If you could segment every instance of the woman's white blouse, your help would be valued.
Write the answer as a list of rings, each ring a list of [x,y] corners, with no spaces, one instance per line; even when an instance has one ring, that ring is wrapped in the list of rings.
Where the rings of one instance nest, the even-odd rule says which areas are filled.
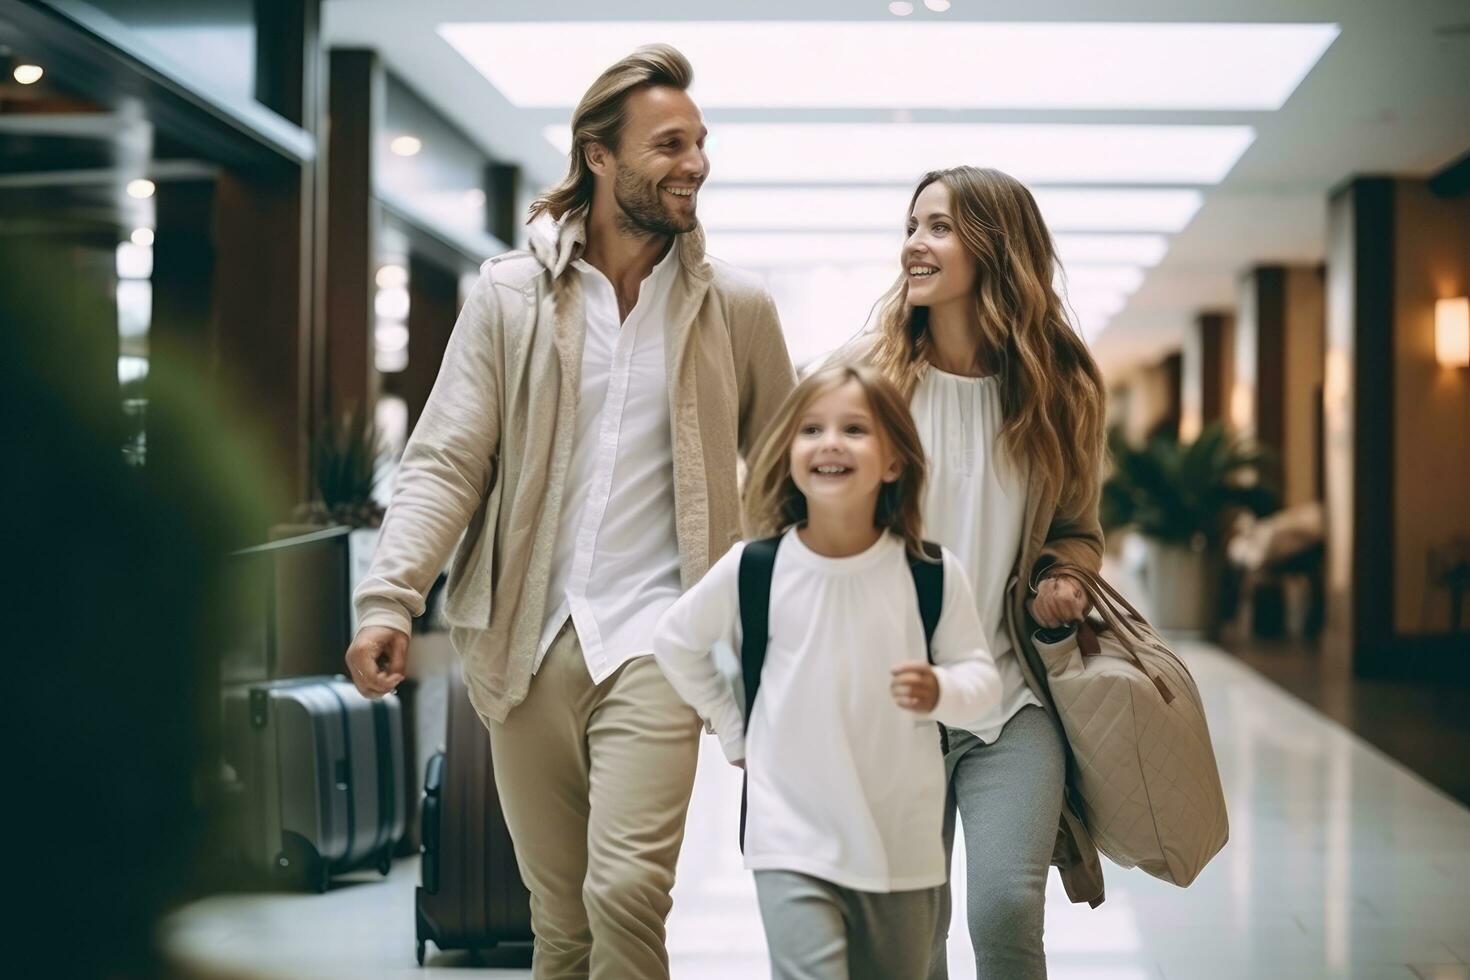
[[[1004,421],[1000,387],[997,377],[972,378],[950,374],[931,367],[925,372],[914,391],[910,406],[930,464],[924,512],[924,536],[941,544],[956,556],[969,578],[977,611],[1003,684],[1001,708],[984,727],[971,730],[986,744],[997,740],[1005,723],[1027,704],[1041,704],[1026,684],[1004,623],[1005,591],[1020,549],[1026,505],[1027,474],[1010,459],[998,439]]]
[[[888,533],[864,553],[843,559],[819,556],[788,530],[779,548],[773,572],[769,613],[769,642],[758,696],[748,726],[743,721],[743,699],[717,667],[710,648],[733,633],[738,650],[739,564],[744,545],[736,545],[665,614],[653,638],[656,657],[671,685],[717,730],[728,759],[746,761],[748,804],[744,857],[749,870],[793,870],[860,891],[885,892],[931,887],[948,878],[941,832],[947,780],[935,721],[968,729],[997,708],[1001,690],[962,570],[953,555],[946,554],[943,610],[931,645],[941,694],[934,712],[923,716],[899,707],[890,695],[891,669],[902,662],[925,660],[925,642],[911,570],[902,540]]]

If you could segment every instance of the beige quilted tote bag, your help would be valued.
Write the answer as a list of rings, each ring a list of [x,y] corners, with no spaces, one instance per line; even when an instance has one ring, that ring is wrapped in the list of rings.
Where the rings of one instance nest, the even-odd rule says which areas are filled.
[[[1049,569],[1077,581],[1091,601],[1095,614],[1067,639],[1055,644],[1034,643],[1047,671],[1050,690],[1075,758],[1081,814],[1100,851],[1122,867],[1138,867],[1156,877],[1183,887],[1189,885],[1229,838],[1225,800],[1198,690],[1186,666],[1153,628],[1121,594],[1090,570],[1063,562]]]

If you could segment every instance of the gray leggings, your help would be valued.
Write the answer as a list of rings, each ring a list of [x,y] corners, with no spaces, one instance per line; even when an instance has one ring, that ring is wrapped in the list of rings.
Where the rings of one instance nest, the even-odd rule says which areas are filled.
[[[770,954],[772,980],[918,980],[928,969],[930,939],[934,932],[942,887],[887,893],[862,892],[797,872],[777,870],[757,870],[754,877]]]
[[[1046,881],[1058,827],[1065,775],[1065,757],[1062,736],[1045,710],[1034,705],[1023,708],[1005,726],[1000,737],[988,746],[967,732],[951,730],[947,767],[951,775],[944,829],[947,855],[952,855],[957,809],[963,825],[967,858],[968,924],[979,980],[1035,980],[1046,977],[1043,931]],[[949,887],[943,891],[928,980],[948,980],[946,947],[951,911]]]

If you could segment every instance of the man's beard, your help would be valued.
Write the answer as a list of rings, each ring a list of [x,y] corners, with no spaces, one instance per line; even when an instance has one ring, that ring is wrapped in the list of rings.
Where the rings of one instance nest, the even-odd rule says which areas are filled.
[[[697,223],[694,214],[690,214],[687,220],[670,212],[661,201],[658,187],[631,169],[620,168],[614,183],[614,197],[620,209],[618,222],[624,232],[640,237],[649,235],[670,236],[693,231]]]

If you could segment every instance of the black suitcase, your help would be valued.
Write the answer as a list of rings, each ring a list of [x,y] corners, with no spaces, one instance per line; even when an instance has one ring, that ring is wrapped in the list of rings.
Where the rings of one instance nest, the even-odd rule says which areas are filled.
[[[235,843],[246,866],[285,883],[325,891],[333,875],[372,864],[387,875],[395,844],[405,831],[406,813],[402,802],[405,771],[401,707],[395,697],[369,701],[343,678],[314,677],[238,685],[226,690],[224,708],[225,754],[239,788]]]
[[[451,674],[447,709],[448,749],[431,758],[427,767],[421,815],[422,853],[421,868],[422,884],[416,890],[417,961],[423,965],[428,940],[442,950],[469,949],[477,955],[509,943],[495,959],[500,966],[529,966],[531,955],[530,895],[522,880],[496,788],[488,734],[470,702],[462,679],[457,671]]]

